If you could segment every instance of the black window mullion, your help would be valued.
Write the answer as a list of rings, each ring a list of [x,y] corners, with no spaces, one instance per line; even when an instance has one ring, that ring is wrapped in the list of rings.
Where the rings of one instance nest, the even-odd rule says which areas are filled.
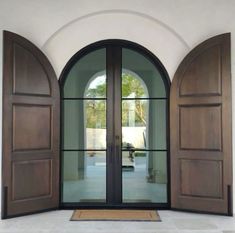
[[[64,98],[61,100],[107,100],[107,98],[94,98],[90,97],[92,98]]]
[[[120,46],[113,45],[109,45],[106,47],[107,71],[107,202],[113,204],[117,204],[122,202],[122,188],[121,149],[121,61],[122,57],[121,52],[122,51]]]
[[[107,155],[106,159],[107,163],[106,174],[106,199],[107,203],[112,204],[114,201],[114,192],[113,171],[114,164],[113,160],[114,146],[113,147],[114,131],[113,119],[114,117],[114,96],[113,90],[114,86],[113,65],[113,61],[112,46],[107,45],[106,50],[106,64],[107,90],[107,110],[106,114],[107,140],[106,139],[107,147]]]
[[[162,97],[155,98],[157,97],[150,98],[152,97],[148,98],[144,98],[139,97],[135,98],[122,98],[122,100],[168,100],[168,98],[164,97],[160,98]]]
[[[122,100],[121,102],[122,96],[122,47],[120,46],[114,46],[113,50],[114,54],[114,97],[115,107],[114,112],[115,110],[114,119],[114,125],[115,129],[114,134],[115,156],[115,167],[114,171],[115,185],[115,203],[117,204],[121,204],[122,202],[122,154],[121,150],[122,146]]]
[[[165,149],[142,149],[134,148],[132,149],[122,149],[122,151],[146,151],[146,152],[150,151],[154,151],[159,152],[163,151],[164,152],[169,150]]]
[[[60,151],[66,151],[64,152],[69,151],[67,152],[72,151],[108,151],[105,149],[91,149],[87,148],[89,149],[63,149]]]

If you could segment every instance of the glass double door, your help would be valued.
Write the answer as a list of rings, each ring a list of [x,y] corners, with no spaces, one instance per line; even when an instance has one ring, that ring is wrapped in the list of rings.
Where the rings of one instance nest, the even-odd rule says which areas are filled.
[[[167,140],[167,119],[168,87],[163,77],[154,62],[139,50],[131,46],[127,48],[117,43],[112,44],[108,44],[88,50],[73,63],[63,82],[62,109],[63,113],[62,122],[62,204],[70,206],[166,206],[168,201]]]

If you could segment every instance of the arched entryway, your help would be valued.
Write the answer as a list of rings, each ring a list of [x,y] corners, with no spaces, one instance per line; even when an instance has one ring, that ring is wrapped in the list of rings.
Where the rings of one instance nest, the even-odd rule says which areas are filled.
[[[60,79],[61,89],[62,117],[61,123],[62,129],[61,161],[62,171],[61,201],[63,206],[109,206],[138,207],[142,206],[149,207],[167,207],[169,203],[169,181],[168,130],[168,102],[170,81],[166,71],[160,61],[151,53],[141,46],[131,42],[120,40],[107,40],[90,45],[75,54],[67,64]]]
[[[9,32],[4,32],[3,111],[3,139],[2,218],[6,218],[58,208],[89,206],[93,208],[100,207],[157,208],[161,207],[232,215],[232,184],[231,119],[230,34],[223,34],[209,39],[199,45],[188,54],[180,65],[171,84],[170,107],[170,135],[168,128],[168,113],[169,79],[164,68],[155,56],[141,46],[126,41],[114,40],[103,41],[89,46],[78,52],[68,63],[63,70],[60,81],[61,92],[51,64],[42,52],[32,43],[19,35]],[[107,139],[105,144],[93,136],[94,142],[88,145],[85,133],[89,129],[95,136],[97,130],[104,132]],[[84,94],[95,73],[106,70],[105,86],[98,80],[90,86],[89,95]],[[171,178],[169,183],[169,149],[168,140],[170,136]],[[169,187],[171,187],[171,205],[169,205]],[[61,134],[61,150],[59,145]],[[89,111],[84,115],[84,109]],[[91,109],[87,108],[87,102]],[[103,161],[99,160],[103,155]]]

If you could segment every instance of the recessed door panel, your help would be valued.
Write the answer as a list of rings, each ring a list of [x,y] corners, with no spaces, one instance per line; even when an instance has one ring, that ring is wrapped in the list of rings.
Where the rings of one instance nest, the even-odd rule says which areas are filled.
[[[211,160],[211,161],[181,159],[180,162],[180,167],[181,175],[180,173],[181,181],[181,195],[191,196],[198,197],[202,197],[216,198],[221,199],[223,196],[223,192],[222,169],[222,161],[215,161]]]
[[[186,96],[221,95],[221,73],[222,69],[221,62],[222,53],[223,49],[220,44],[216,44],[209,46],[202,51],[197,51],[193,59],[193,62],[188,65],[183,72],[179,91],[181,96]]]
[[[13,48],[14,59],[13,62],[13,92],[16,94],[26,94],[37,95],[51,95],[51,88],[49,82],[49,78],[47,72],[44,68],[40,61],[37,57],[37,53],[28,49],[21,44],[14,41]]]
[[[13,189],[12,197],[12,201],[20,201],[33,198],[36,199],[44,197],[48,197],[52,195],[52,161],[47,159],[45,160],[38,160],[13,162],[12,167],[13,165],[12,172],[12,191]]]
[[[23,105],[13,105],[13,151],[30,150],[51,150],[51,125],[52,121],[51,116],[51,106]]]
[[[180,137],[180,150],[199,150],[222,151],[222,126],[221,105],[193,105],[191,106],[180,106],[179,110],[180,122],[179,121],[180,129],[179,133]]]

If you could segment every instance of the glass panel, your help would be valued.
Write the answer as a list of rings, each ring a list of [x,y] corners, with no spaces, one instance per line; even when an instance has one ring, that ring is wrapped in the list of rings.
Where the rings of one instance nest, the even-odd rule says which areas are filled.
[[[75,152],[64,152],[63,155],[63,202],[106,202],[106,151],[77,151]]]
[[[130,71],[123,69],[122,72],[122,97],[125,98],[148,98],[148,91],[146,86],[143,82],[140,77],[137,76],[137,74],[133,73]]]
[[[155,203],[167,203],[167,156],[166,152],[146,151],[122,151],[122,169],[123,191],[123,202],[126,203],[136,202]]]
[[[90,53],[78,60],[76,64],[72,68],[69,73],[64,84],[63,95],[64,98],[77,98],[92,97],[97,98],[106,97],[106,49],[99,49]]]
[[[147,99],[141,100],[132,99],[130,100],[122,100],[122,145],[123,149],[129,149],[130,147],[135,150],[141,149],[158,150],[166,150],[166,116],[167,100],[156,99],[146,100]]]
[[[89,84],[85,92],[84,98],[98,98],[105,97],[106,95],[106,76],[105,72],[99,72],[101,73],[97,73],[97,74],[92,80]]]
[[[122,98],[131,98],[136,97],[143,98],[147,97],[152,98],[165,98],[166,96],[165,86],[162,78],[159,72],[153,64],[145,57],[139,53],[129,49],[122,49]]]
[[[106,149],[106,100],[99,100],[95,99],[87,100],[79,100],[63,100],[64,115],[63,136],[63,149],[89,149]]]

